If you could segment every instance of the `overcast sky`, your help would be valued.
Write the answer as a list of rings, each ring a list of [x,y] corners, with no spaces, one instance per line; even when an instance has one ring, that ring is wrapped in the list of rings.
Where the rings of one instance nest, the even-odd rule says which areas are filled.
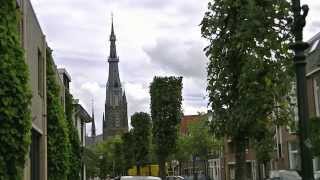
[[[154,76],[167,76],[172,75],[183,76],[183,108],[186,115],[207,111],[206,75],[206,66],[207,60],[202,51],[206,43],[201,37],[199,24],[207,7],[208,0],[75,0],[31,0],[40,23],[49,45],[53,50],[54,59],[58,67],[66,68],[72,78],[71,87],[72,93],[87,110],[91,115],[91,100],[94,99],[95,115],[97,134],[102,133],[102,113],[104,112],[105,90],[108,72],[109,39],[111,22],[111,13],[114,13],[114,24],[117,41],[117,50],[120,61],[119,65],[121,82],[126,92],[128,103],[128,117],[139,111],[150,112],[149,107],[150,101],[149,86]],[[320,31],[320,0],[302,0],[303,3],[309,3],[310,11],[305,31],[305,39],[308,39]],[[92,125],[87,125],[87,131]]]

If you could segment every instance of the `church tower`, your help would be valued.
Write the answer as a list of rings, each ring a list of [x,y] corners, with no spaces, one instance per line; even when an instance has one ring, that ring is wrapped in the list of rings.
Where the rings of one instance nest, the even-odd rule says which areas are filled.
[[[108,59],[109,67],[109,71],[108,80],[106,86],[105,114],[103,122],[103,140],[108,138],[128,131],[127,105],[126,97],[121,84],[119,73],[118,65],[119,61],[119,57],[117,56],[116,47],[116,37],[114,32],[113,19],[112,20],[111,28],[110,43],[110,54]]]
[[[94,103],[92,99],[92,122],[91,133],[91,137],[93,141],[93,143],[95,143],[96,131],[95,123],[94,112]]]

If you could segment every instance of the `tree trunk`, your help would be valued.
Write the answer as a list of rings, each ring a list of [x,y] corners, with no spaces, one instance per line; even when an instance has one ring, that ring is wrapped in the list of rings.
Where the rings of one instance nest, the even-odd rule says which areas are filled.
[[[207,158],[205,161],[204,159],[205,167],[205,175],[206,179],[209,179],[209,164]]]
[[[160,178],[164,180],[165,178],[166,180],[166,174],[165,167],[166,169],[165,164],[165,160],[163,159],[162,158],[159,162],[159,174]]]
[[[236,162],[235,167],[235,179],[238,180],[246,180],[247,176],[246,165],[246,157],[245,159],[246,151],[246,139],[244,138],[234,138],[233,141],[235,144],[235,158]]]
[[[271,161],[266,161],[262,164],[264,165],[264,170],[266,178],[269,178],[270,168],[269,162]]]
[[[263,180],[264,176],[263,178],[263,173],[262,170],[263,172],[262,167],[262,163],[259,161],[257,161],[258,175],[258,180]]]
[[[148,167],[149,171],[149,176],[153,175],[151,173],[152,168],[151,170],[151,165],[149,163]]]
[[[138,164],[136,165],[137,169],[137,176],[140,176],[141,175],[140,164]]]
[[[179,161],[179,165],[178,174],[179,176],[183,175],[181,173],[182,165],[182,161]]]
[[[197,177],[197,173],[195,167],[196,160],[196,156],[194,154],[192,158],[193,174],[193,180],[197,180],[198,178]]]

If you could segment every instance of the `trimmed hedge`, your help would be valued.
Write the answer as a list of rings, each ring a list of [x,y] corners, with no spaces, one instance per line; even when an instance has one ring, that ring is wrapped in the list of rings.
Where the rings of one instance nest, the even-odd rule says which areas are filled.
[[[22,179],[26,156],[31,140],[31,112],[30,108],[31,102],[31,91],[28,85],[28,68],[24,59],[24,53],[21,45],[18,28],[21,17],[16,7],[16,0],[1,0],[0,13],[0,93],[0,174],[0,179],[11,180],[18,180]]]

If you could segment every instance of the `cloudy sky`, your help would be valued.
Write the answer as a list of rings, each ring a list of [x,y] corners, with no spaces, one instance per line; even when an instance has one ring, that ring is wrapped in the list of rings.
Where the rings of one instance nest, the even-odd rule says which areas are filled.
[[[194,114],[207,111],[206,76],[206,66],[207,60],[201,51],[207,43],[201,38],[199,24],[206,9],[208,0],[83,0],[31,0],[49,45],[53,50],[55,61],[58,67],[66,68],[72,78],[71,90],[75,98],[80,99],[80,103],[91,113],[91,100],[94,99],[96,123],[99,135],[102,131],[102,114],[104,110],[105,88],[108,72],[109,38],[111,22],[111,15],[113,11],[115,31],[117,38],[117,49],[120,60],[119,66],[120,72],[120,77],[126,92],[128,103],[128,114],[129,118],[134,112],[140,111],[149,112],[150,97],[149,92],[149,86],[154,76],[158,75],[176,75],[183,76],[183,108],[185,114]],[[309,3],[310,11],[304,37],[308,39],[320,31],[320,0],[302,0],[303,3]],[[91,128],[89,124],[87,129]]]

